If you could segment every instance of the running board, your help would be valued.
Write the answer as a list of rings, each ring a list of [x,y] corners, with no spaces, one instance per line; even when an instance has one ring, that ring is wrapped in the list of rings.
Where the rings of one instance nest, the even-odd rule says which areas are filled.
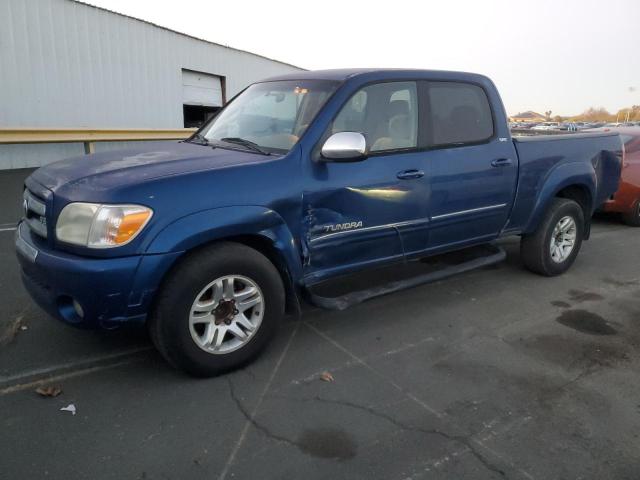
[[[370,299],[444,279],[448,277],[501,262],[506,258],[506,252],[500,247],[492,244],[482,245],[482,246],[422,259],[420,263],[426,263],[436,267],[436,269],[407,278],[368,288],[358,290],[337,296],[323,296],[313,292],[314,287],[318,287],[329,284],[336,280],[328,280],[317,285],[313,285],[305,290],[306,299],[312,304],[325,309],[336,310],[343,310]],[[451,263],[451,256],[463,256],[463,260],[457,263]],[[475,248],[476,254],[472,253],[469,255]],[[366,275],[371,276],[371,270]]]

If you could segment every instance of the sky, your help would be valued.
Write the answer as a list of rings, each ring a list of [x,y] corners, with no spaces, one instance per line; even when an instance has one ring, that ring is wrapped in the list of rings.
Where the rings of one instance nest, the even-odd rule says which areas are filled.
[[[464,0],[384,1],[336,0],[302,1],[278,0],[246,1],[187,0],[173,1],[147,0],[85,0],[92,4],[142,19],[206,40],[252,52],[308,69],[352,67],[388,67],[470,71],[488,75],[497,84],[509,115],[530,109],[542,113],[550,109],[553,115],[575,115],[590,107],[604,107],[613,112],[640,102],[640,0],[634,0]]]

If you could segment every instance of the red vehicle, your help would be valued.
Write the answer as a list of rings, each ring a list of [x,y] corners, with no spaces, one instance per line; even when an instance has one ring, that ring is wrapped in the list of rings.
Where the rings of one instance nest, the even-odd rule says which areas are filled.
[[[620,186],[617,192],[603,206],[603,211],[620,213],[626,224],[640,228],[640,127],[618,127],[620,128],[606,129],[619,132],[625,147],[626,156],[622,169]]]

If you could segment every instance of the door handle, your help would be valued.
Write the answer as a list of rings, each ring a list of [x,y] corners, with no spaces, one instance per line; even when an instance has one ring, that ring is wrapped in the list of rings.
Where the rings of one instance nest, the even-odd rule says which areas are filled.
[[[494,167],[502,167],[509,166],[513,164],[513,160],[506,158],[502,158],[504,159],[497,159],[492,161],[491,164]]]
[[[424,172],[420,170],[415,169],[412,169],[408,170],[402,171],[397,174],[397,178],[400,179],[416,179],[420,178],[424,176]]]

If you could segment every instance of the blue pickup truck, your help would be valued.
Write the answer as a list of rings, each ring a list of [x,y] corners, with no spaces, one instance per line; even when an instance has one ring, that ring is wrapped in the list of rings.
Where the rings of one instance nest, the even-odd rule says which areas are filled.
[[[583,241],[589,237],[591,214],[618,189],[623,150],[619,135],[605,133],[512,139],[499,93],[489,78],[476,74],[438,71],[362,69],[303,72],[266,80],[249,86],[188,140],[64,160],[38,169],[24,183],[24,216],[16,233],[16,247],[24,283],[34,300],[51,315],[76,326],[112,328],[125,323],[146,322],[155,345],[170,363],[194,375],[214,375],[252,360],[268,342],[285,312],[299,314],[302,299],[329,308],[343,308],[368,298],[499,260],[505,256],[498,248],[445,268],[393,283],[331,297],[319,295],[317,287],[358,272],[482,245],[504,236],[521,235],[521,255],[526,268],[546,276],[561,274],[572,265]]]

